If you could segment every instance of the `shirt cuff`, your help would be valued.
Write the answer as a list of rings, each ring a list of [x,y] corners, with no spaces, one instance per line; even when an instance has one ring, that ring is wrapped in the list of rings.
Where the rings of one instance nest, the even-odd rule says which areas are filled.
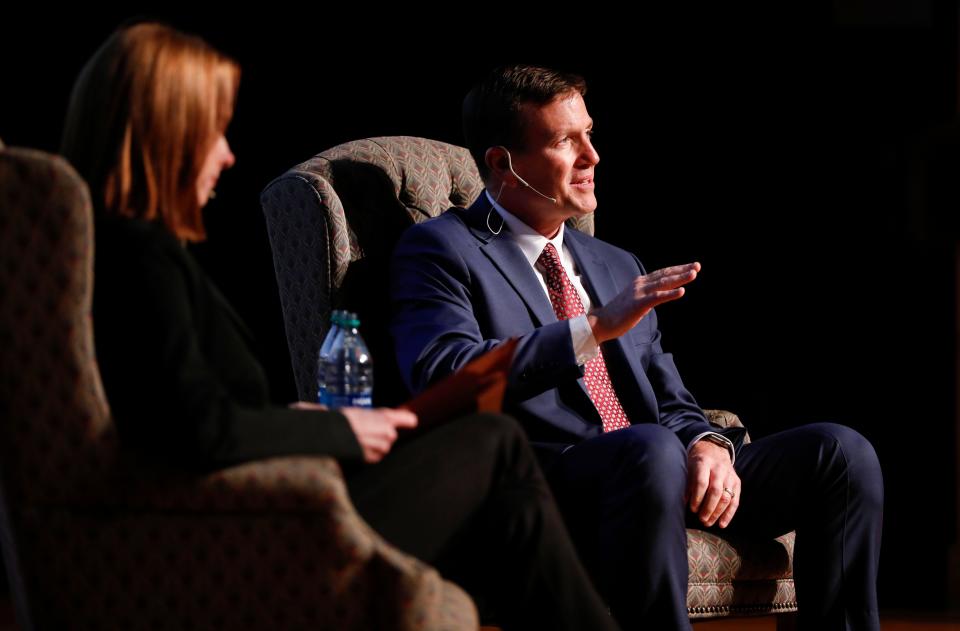
[[[599,354],[599,348],[586,315],[584,314],[568,320],[569,323],[574,352],[577,364],[581,366],[593,359]]]
[[[697,442],[708,436],[715,437],[724,443],[724,445],[728,450],[731,460],[731,465],[735,463],[736,452],[733,443],[726,437],[721,434],[714,432],[703,432],[692,439],[686,449],[687,455],[689,456],[690,451]]]

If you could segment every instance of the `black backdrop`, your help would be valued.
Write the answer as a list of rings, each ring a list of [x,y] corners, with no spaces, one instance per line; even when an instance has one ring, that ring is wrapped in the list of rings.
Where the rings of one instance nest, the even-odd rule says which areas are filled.
[[[285,169],[336,143],[363,137],[398,134],[425,136],[460,144],[459,101],[472,83],[494,64],[513,61],[540,63],[579,72],[591,83],[586,102],[595,120],[599,153],[597,235],[633,251],[651,268],[697,259],[705,268],[685,299],[660,309],[664,340],[701,405],[736,410],[756,436],[813,420],[836,420],[856,427],[874,442],[883,461],[888,492],[881,583],[882,603],[888,607],[942,607],[946,601],[947,552],[955,533],[956,247],[960,165],[954,123],[957,111],[957,10],[953,2],[845,2],[711,9],[639,8],[640,17],[580,10],[545,18],[484,5],[484,17],[444,15],[438,20],[407,7],[388,16],[368,8],[263,6],[236,14],[200,15],[193,11],[116,11],[93,18],[76,12],[0,16],[0,136],[6,143],[56,151],[71,82],[89,55],[122,20],[137,15],[154,16],[201,35],[239,60],[244,70],[237,112],[228,134],[239,163],[223,176],[207,215],[210,239],[193,251],[255,331],[278,401],[295,396],[258,192]]]

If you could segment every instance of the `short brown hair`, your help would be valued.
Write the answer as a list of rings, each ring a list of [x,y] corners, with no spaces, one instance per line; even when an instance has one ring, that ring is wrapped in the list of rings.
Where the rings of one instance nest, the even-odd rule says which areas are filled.
[[[561,96],[576,92],[582,96],[586,94],[586,82],[582,77],[541,67],[525,65],[513,65],[497,68],[471,90],[462,103],[462,123],[466,143],[476,163],[482,178],[486,179],[488,172],[485,162],[485,154],[488,148],[501,145],[511,148],[521,148],[523,140],[523,119],[520,115],[522,105],[528,102],[543,106]]]
[[[231,120],[240,74],[239,65],[202,40],[161,24],[145,22],[119,28],[97,51],[82,70],[73,87],[60,150],[87,181],[98,212],[162,222],[178,238],[197,242],[206,237],[195,184],[207,152]]]

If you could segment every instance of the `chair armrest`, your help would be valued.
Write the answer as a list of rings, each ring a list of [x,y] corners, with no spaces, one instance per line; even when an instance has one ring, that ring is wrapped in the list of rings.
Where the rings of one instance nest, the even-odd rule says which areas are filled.
[[[353,511],[339,465],[333,458],[299,456],[267,459],[248,463],[206,474],[192,474],[160,469],[145,469],[141,467],[131,470],[118,481],[116,495],[107,499],[107,503],[119,508],[152,511],[286,513],[326,513],[339,510]]]
[[[711,410],[705,409],[704,412],[709,423],[714,426],[723,429],[733,427],[745,427],[736,414],[725,410]],[[744,444],[748,444],[750,441],[749,433],[744,432]]]

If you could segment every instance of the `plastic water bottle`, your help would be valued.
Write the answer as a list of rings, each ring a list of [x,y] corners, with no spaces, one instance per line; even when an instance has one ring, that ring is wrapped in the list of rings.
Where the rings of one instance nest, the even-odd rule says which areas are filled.
[[[373,379],[373,367],[372,360],[366,345],[358,331],[360,323],[355,314],[347,312],[340,323],[341,331],[334,339],[329,353],[326,359],[325,380],[327,403],[330,408],[349,407],[372,407]]]
[[[326,374],[328,367],[328,360],[331,350],[334,346],[338,335],[342,336],[343,332],[342,322],[344,318],[344,312],[339,310],[334,310],[330,317],[331,325],[318,353],[317,372],[318,393],[317,398],[317,402],[325,405],[329,405],[329,398],[327,393],[326,380]]]

